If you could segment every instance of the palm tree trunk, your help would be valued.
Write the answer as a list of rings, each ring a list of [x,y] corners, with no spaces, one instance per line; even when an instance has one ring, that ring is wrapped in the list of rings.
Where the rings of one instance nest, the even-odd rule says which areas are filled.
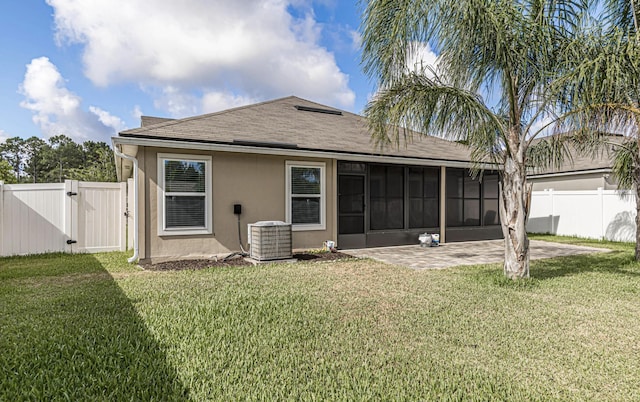
[[[640,261],[640,118],[637,114],[635,115],[636,125],[635,139],[636,141],[636,149],[634,157],[633,182],[633,188],[635,188],[636,220],[636,223],[635,261]]]
[[[502,174],[500,207],[501,221],[505,244],[504,275],[511,279],[528,278],[530,257],[529,252],[529,241],[526,231],[526,225],[529,209],[531,186],[526,181],[526,170],[523,155],[517,155],[515,160],[512,156],[507,156]]]
[[[635,220],[636,226],[636,234],[635,255],[635,260],[640,262],[640,230],[637,228],[640,228],[640,182],[638,182],[638,173],[636,173],[636,183],[635,187],[636,209],[636,216]],[[640,170],[636,169],[636,171],[637,172]]]

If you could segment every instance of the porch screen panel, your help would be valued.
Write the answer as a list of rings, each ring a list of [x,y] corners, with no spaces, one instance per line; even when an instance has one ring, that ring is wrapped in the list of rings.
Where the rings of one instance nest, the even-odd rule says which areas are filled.
[[[499,187],[498,182],[499,178],[497,174],[492,174],[483,176],[483,225],[497,225],[500,223],[499,216]]]
[[[339,175],[339,234],[351,234],[364,233],[364,175],[359,176]]]
[[[463,206],[464,188],[464,170],[458,169],[447,168],[446,173],[446,201],[447,199],[446,210],[447,226],[464,226],[464,210]]]
[[[452,227],[498,225],[499,223],[498,208],[498,175],[494,173],[484,172],[481,182],[479,178],[472,178],[467,169],[458,169],[448,168],[447,173],[447,225]]]
[[[404,226],[404,169],[401,167],[377,165],[371,165],[370,170],[370,228],[373,230],[396,229],[402,229]]]
[[[480,185],[479,180],[471,177],[467,174],[464,178],[464,226],[480,226]]]
[[[439,169],[435,168],[409,168],[408,178],[409,194],[409,228],[426,228],[439,226]]]

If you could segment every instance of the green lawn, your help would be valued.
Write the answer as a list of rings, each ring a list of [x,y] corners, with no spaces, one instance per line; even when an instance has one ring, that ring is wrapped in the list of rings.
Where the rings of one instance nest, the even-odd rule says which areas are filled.
[[[0,259],[0,400],[170,400],[289,399],[356,400],[640,400],[640,265],[632,262],[632,245],[603,243],[565,238],[568,242],[612,247],[614,252],[532,262],[531,280],[515,283],[503,279],[499,264],[419,272],[366,260],[289,264],[173,272],[144,272],[126,264],[125,254],[53,255]]]

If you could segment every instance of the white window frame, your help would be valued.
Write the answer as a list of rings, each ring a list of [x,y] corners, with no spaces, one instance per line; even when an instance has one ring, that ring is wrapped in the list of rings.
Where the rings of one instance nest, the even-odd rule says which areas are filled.
[[[286,199],[286,222],[292,224],[292,230],[293,231],[303,231],[326,230],[326,163],[322,162],[292,161],[286,161],[286,191],[285,195]],[[292,210],[291,201],[293,196],[310,197],[315,197],[314,195],[306,194],[292,194],[291,190],[291,172],[293,167],[306,168],[320,168],[320,194],[318,197],[320,200],[320,223],[316,224],[293,224],[292,221]]]
[[[157,181],[158,187],[157,196],[158,200],[157,205],[158,217],[157,221],[158,223],[157,232],[159,236],[195,235],[208,234],[212,234],[212,175],[212,157],[207,155],[157,153]],[[205,202],[205,226],[191,227],[169,228],[165,228],[165,218],[166,214],[165,203],[165,160],[196,162],[205,162],[205,190],[204,194]],[[179,196],[190,196],[194,193],[169,193]]]

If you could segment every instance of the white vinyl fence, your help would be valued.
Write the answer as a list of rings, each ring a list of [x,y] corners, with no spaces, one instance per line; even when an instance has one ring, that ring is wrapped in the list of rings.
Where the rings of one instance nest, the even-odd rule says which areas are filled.
[[[599,190],[571,191],[558,191],[552,190],[534,191],[532,195],[531,210],[527,227],[528,231],[534,233],[548,233],[587,238],[634,242],[636,229],[635,220],[635,197],[633,193],[626,191],[597,189]]]
[[[92,252],[126,250],[126,183],[103,183],[81,182],[68,180],[64,183],[54,184],[26,184],[8,185],[0,183],[0,256],[20,255],[50,252]]]

